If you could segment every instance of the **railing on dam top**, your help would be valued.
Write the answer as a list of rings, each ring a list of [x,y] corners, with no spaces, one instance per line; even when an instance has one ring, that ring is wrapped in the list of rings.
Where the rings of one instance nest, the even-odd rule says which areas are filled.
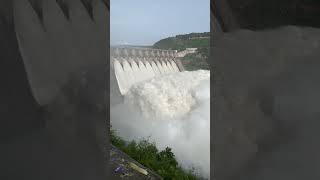
[[[142,48],[111,48],[110,51],[111,57],[123,57],[123,58],[127,57],[131,57],[150,58],[173,58],[177,57],[177,50],[164,50],[160,49]]]

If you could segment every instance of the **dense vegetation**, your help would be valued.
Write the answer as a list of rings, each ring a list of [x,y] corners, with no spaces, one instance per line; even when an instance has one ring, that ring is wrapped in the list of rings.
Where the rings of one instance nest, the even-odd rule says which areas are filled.
[[[169,49],[181,51],[185,50],[187,48],[200,48],[209,47],[210,39],[210,34],[208,33],[192,33],[190,34],[182,35],[178,35],[174,37],[171,37],[163,39],[157,42],[153,45],[154,48],[163,49]]]
[[[204,37],[209,38],[210,36],[210,32],[205,32],[203,33],[193,33],[182,35],[178,35],[175,37],[182,39],[187,39],[198,38],[202,38]]]
[[[158,174],[166,180],[178,179],[181,180],[194,180],[198,179],[192,171],[186,171],[181,168],[176,160],[174,155],[169,147],[162,151],[160,151],[156,148],[155,143],[151,143],[147,140],[142,140],[139,142],[133,141],[129,142],[125,142],[122,138],[118,136],[114,130],[111,130],[111,143],[118,148],[127,154],[132,158],[146,167],[152,170]]]
[[[184,66],[185,69],[189,71],[199,70],[200,69],[204,70],[208,70],[210,69],[205,57],[201,56],[201,54],[197,53],[193,54],[188,54],[184,57],[182,58],[182,62]]]
[[[210,70],[208,62],[210,46],[210,34],[209,32],[205,32],[203,33],[193,33],[182,35],[178,35],[174,37],[171,37],[163,39],[157,42],[153,45],[154,48],[163,49],[169,49],[181,51],[185,50],[187,48],[197,48],[197,52],[193,54],[189,54],[182,58],[181,60],[186,70],[191,71],[201,69]]]

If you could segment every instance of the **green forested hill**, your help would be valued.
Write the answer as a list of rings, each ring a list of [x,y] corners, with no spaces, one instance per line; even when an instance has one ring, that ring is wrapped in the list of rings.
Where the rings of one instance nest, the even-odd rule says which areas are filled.
[[[208,64],[207,61],[209,57],[210,43],[210,32],[205,32],[203,33],[193,33],[181,35],[178,35],[174,37],[169,37],[161,40],[157,42],[153,45],[153,48],[162,49],[169,49],[181,51],[185,50],[187,48],[198,48],[197,53],[193,54],[189,54],[182,58],[181,60],[186,70],[208,69],[210,69]]]
[[[169,37],[161,40],[157,42],[153,45],[154,48],[163,49],[172,49],[180,51],[184,50],[187,48],[202,48],[209,47],[210,39],[210,33],[206,32],[204,33],[193,33],[182,35],[178,35],[174,37]]]

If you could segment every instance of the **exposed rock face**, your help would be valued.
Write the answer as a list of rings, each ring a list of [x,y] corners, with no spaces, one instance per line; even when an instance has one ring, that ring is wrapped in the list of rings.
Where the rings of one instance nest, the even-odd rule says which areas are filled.
[[[303,28],[290,26],[272,30],[256,32],[243,30],[214,37],[214,41],[212,53],[213,59],[214,86],[215,90],[213,121],[213,154],[215,175],[217,179],[227,179],[233,176],[238,180],[240,176],[246,179],[301,179],[309,177],[318,177],[318,171],[313,166],[319,163],[317,154],[309,155],[314,151],[318,150],[318,146],[313,139],[318,136],[316,128],[318,124],[316,120],[318,116],[319,89],[318,85],[320,64],[318,60],[319,55],[320,30],[312,28]],[[298,172],[296,170],[302,163],[305,167]],[[258,169],[248,168],[250,164]],[[308,147],[308,150],[303,150],[303,147]]]

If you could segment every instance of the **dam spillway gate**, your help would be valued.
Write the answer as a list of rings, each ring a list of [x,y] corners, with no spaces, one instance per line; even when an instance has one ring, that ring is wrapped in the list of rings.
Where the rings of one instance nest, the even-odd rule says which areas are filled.
[[[111,104],[118,103],[123,95],[127,93],[131,86],[139,82],[147,80],[151,78],[168,74],[173,73],[184,71],[184,68],[178,56],[176,50],[168,50],[145,48],[110,48],[110,82]]]

